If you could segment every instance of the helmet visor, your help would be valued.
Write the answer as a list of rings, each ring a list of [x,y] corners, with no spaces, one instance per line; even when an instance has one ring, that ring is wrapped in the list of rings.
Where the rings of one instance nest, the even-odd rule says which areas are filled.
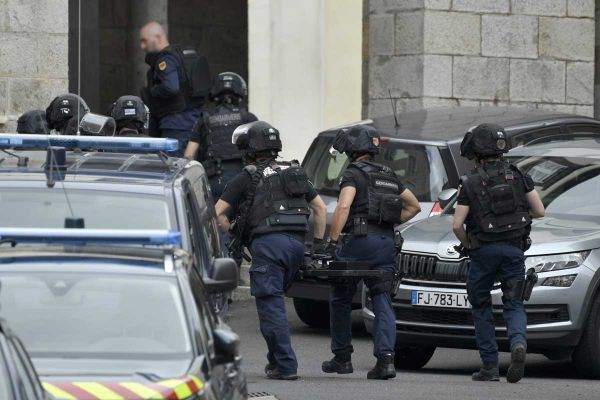
[[[115,132],[115,123],[114,118],[92,113],[87,113],[82,119],[80,125],[80,132],[92,135],[113,136]]]

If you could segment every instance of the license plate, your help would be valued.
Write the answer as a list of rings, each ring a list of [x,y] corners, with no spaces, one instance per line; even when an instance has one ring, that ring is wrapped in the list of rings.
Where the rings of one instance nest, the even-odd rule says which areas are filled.
[[[466,294],[445,292],[421,291],[412,291],[412,295],[411,304],[417,306],[441,307],[452,308],[469,308],[471,307]]]

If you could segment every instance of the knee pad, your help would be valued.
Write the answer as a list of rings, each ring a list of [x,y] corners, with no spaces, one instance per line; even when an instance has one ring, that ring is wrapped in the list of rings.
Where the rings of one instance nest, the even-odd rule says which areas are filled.
[[[515,278],[502,282],[501,287],[503,294],[503,301],[518,300],[523,300],[523,296],[525,281],[523,278]]]

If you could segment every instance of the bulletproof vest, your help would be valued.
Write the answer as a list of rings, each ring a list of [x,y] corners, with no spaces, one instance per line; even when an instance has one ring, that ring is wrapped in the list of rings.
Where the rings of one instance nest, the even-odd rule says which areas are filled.
[[[207,130],[206,143],[201,148],[199,159],[202,163],[207,171],[208,175],[214,175],[219,173],[221,161],[242,161],[242,154],[236,145],[232,143],[232,135],[234,130],[240,125],[244,123],[242,111],[237,107],[218,106],[214,111],[203,113],[204,125]]]
[[[517,167],[505,162],[499,162],[496,164],[484,167],[478,167],[462,179],[463,187],[466,191],[470,201],[470,208],[467,220],[467,232],[471,235],[475,235],[478,240],[482,242],[513,241],[519,240],[528,235],[531,223],[528,204],[524,189],[523,174]]]
[[[359,170],[363,175],[368,183],[366,204],[355,201],[351,206],[349,224],[353,224],[355,218],[366,219],[370,224],[381,225],[391,225],[401,223],[401,215],[403,207],[403,202],[400,196],[400,190],[401,184],[399,179],[393,171],[388,167],[369,161],[352,162],[347,168],[353,168]]]
[[[191,107],[201,107],[204,103],[204,99],[208,94],[211,84],[209,66],[207,58],[203,56],[199,56],[195,49],[183,49],[176,45],[171,45],[160,52],[163,54],[168,54],[174,57],[178,60],[179,68],[178,72],[179,84],[186,103],[186,108]]]
[[[159,119],[168,114],[185,111],[187,104],[184,92],[180,89],[185,87],[182,84],[183,69],[180,63],[177,69],[180,91],[175,96],[167,98],[162,98],[153,96],[149,93],[154,85],[155,85],[154,76],[155,71],[159,68],[159,63],[160,55],[166,54],[173,55],[179,60],[179,59],[171,49],[167,48],[160,52],[154,65],[147,71],[147,86],[148,92],[142,92],[142,98],[145,104],[149,107],[152,117]]]
[[[306,197],[310,189],[310,185],[307,175],[297,162],[290,163],[274,162],[262,168],[258,168],[254,172],[250,172],[248,167],[244,168],[246,172],[260,174],[260,178],[256,187],[253,202],[250,208],[248,220],[251,230],[251,237],[261,234],[280,232],[308,232],[308,218],[310,214],[309,206]]]

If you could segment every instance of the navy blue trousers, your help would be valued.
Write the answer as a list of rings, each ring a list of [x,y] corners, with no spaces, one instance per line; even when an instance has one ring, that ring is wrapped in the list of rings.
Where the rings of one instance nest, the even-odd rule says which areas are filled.
[[[251,245],[252,263],[250,270],[251,282],[251,294],[255,297],[261,332],[266,342],[268,350],[267,358],[270,363],[276,364],[282,373],[297,373],[297,360],[291,344],[291,340],[285,306],[284,297],[285,291],[291,283],[299,268],[304,261],[304,245],[299,241],[287,235],[279,233],[273,233],[259,236],[253,240]]]
[[[393,272],[395,271],[395,249],[392,237],[378,234],[369,234],[365,236],[350,235],[337,254],[337,259],[341,261],[365,261],[369,263],[371,269]],[[351,353],[353,349],[352,344],[351,320],[352,300],[357,289],[360,278],[348,278],[345,283],[332,285],[330,296],[330,307],[331,347],[333,353]],[[373,309],[375,316],[373,328],[374,348],[374,355],[376,356],[386,353],[393,353],[395,348],[396,334],[395,316],[389,291],[384,293],[372,295]],[[370,288],[375,284],[375,280],[365,279],[365,284]]]
[[[475,332],[481,358],[484,364],[498,364],[498,348],[495,333],[495,325],[492,310],[491,297],[490,293],[497,277],[503,282],[514,279],[524,279],[525,268],[524,263],[524,252],[516,246],[504,243],[496,243],[494,244],[485,244],[478,249],[470,252],[470,268],[467,283],[467,290],[472,307],[472,313],[474,318]],[[509,341],[512,349],[518,343],[526,344],[526,330],[527,322],[522,299],[506,299],[503,295],[503,316],[506,324]]]

